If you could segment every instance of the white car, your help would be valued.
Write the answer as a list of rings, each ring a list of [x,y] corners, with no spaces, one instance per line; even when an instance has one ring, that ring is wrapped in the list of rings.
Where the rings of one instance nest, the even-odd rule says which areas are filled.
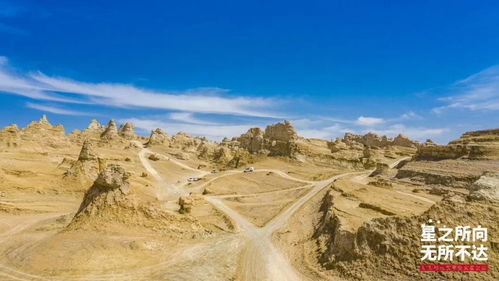
[[[248,167],[244,169],[245,174],[246,173],[249,172],[253,172],[255,170],[254,167]]]
[[[201,179],[199,178],[191,177],[186,180],[189,182],[193,182],[198,181]]]

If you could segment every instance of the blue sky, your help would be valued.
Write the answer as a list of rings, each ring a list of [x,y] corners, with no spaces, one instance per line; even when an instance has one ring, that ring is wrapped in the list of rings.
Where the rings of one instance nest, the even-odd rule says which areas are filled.
[[[295,1],[0,1],[0,127],[13,123],[23,126],[46,112],[51,122],[64,124],[67,131],[84,128],[93,117],[104,123],[112,118],[118,121],[133,121],[141,134],[159,126],[172,134],[180,130],[214,139],[238,135],[251,126],[263,126],[285,119],[291,120],[301,135],[308,137],[333,138],[346,132],[363,133],[370,131],[393,136],[400,132],[422,141],[427,137],[443,144],[468,130],[499,127],[499,1]]]

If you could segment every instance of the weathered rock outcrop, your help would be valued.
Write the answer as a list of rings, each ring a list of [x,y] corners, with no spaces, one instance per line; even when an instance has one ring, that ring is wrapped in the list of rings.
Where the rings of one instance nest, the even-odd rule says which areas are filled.
[[[198,157],[199,159],[208,160],[212,160],[218,146],[217,144],[206,141],[207,142],[202,142],[198,147],[197,149],[198,153]]]
[[[258,153],[267,154],[270,156],[284,156],[293,157],[297,152],[297,146],[296,141],[298,140],[298,136],[295,130],[289,121],[286,120],[282,123],[277,123],[266,127],[265,132],[258,128],[251,128],[246,133],[241,135],[237,140],[239,142],[239,146],[251,153]]]
[[[449,160],[431,161],[421,160],[415,161],[411,161],[398,170],[396,177],[400,179],[407,179],[417,183],[423,183],[427,185],[441,185],[460,188],[467,188],[471,184],[480,178],[483,172],[497,169],[497,162],[492,161],[474,160],[461,160],[463,159]]]
[[[381,163],[376,163],[376,167],[375,170],[368,176],[372,177],[380,175],[386,175],[389,173],[390,169],[390,168],[387,164]]]
[[[132,123],[127,122],[123,124],[122,124],[119,129],[118,131],[118,135],[125,139],[130,140],[132,140],[136,138],[136,136],[134,132],[134,127]]]
[[[148,146],[157,145],[168,144],[169,140],[168,134],[166,132],[159,128],[156,129],[151,131],[151,133],[148,142],[145,144]]]
[[[359,143],[367,146],[376,147],[398,146],[409,147],[415,148],[419,146],[419,142],[411,140],[404,135],[400,134],[393,139],[386,136],[381,136],[381,137],[374,133],[369,132],[365,135],[355,135],[351,133],[345,133],[344,137],[343,137],[342,141],[351,147],[355,143]]]
[[[491,172],[486,172],[476,181],[469,187],[470,193],[470,197],[474,199],[480,199],[499,200],[499,172],[495,172],[489,171]]]
[[[431,139],[427,139],[424,143],[421,144],[421,146],[436,146],[436,145]]]
[[[180,160],[189,160],[190,158],[188,154],[183,152],[179,152],[175,154],[174,157]]]
[[[120,138],[115,121],[114,120],[110,120],[109,122],[102,133],[100,137],[105,140],[115,140]]]
[[[89,139],[96,140],[100,140],[101,134],[104,132],[104,128],[98,121],[94,119],[89,124],[83,131],[78,130],[74,130],[67,136],[70,138],[73,143],[81,145],[84,140]]]
[[[87,127],[87,130],[101,131],[101,133],[104,129],[104,127],[96,120],[95,119],[91,120],[91,121]]]
[[[336,138],[336,140],[331,142],[329,142],[327,143],[328,147],[331,151],[333,153],[349,149],[350,147],[340,138]],[[354,149],[358,149],[356,148],[351,148]]]
[[[194,137],[184,132],[178,132],[178,133],[172,136],[169,147],[180,149],[190,152],[195,152],[198,146],[204,141],[206,141],[206,139],[197,137]]]
[[[68,148],[71,144],[69,140],[65,135],[63,126],[59,124],[54,126],[50,124],[45,115],[43,115],[39,121],[33,121],[20,131],[15,124],[10,125],[1,130],[0,131],[0,145],[9,148],[20,148],[27,151],[44,151],[48,149],[61,149]]]
[[[63,178],[66,180],[70,180],[78,186],[85,188],[93,182],[98,176],[99,172],[103,170],[106,164],[105,160],[99,158],[95,152],[93,143],[89,140],[85,140],[83,144],[77,161],[75,161],[71,164],[70,168],[65,171]],[[64,165],[62,162],[60,166]]]
[[[221,164],[225,164],[229,162],[232,158],[232,153],[228,148],[224,147],[220,147],[215,153],[214,157],[214,161]]]
[[[446,197],[422,214],[409,217],[395,216],[373,219],[365,222],[356,230],[348,229],[343,226],[341,216],[335,209],[332,195],[328,193],[325,197],[321,209],[322,216],[316,228],[313,236],[318,246],[318,261],[324,268],[332,270],[349,280],[386,280],[387,275],[394,280],[406,281],[413,280],[434,280],[442,277],[438,272],[426,272],[422,273],[415,269],[415,263],[421,260],[421,224],[427,224],[430,219],[434,221],[439,220],[442,225],[467,225],[474,226],[478,224],[489,229],[489,232],[498,230],[497,220],[498,210],[497,205],[486,204],[480,201],[466,201],[464,197],[455,195]],[[496,280],[496,273],[486,273],[466,276],[466,280],[480,281],[485,280]],[[463,272],[446,272],[446,278],[450,280],[460,280]],[[489,251],[489,263],[498,264],[498,260],[490,256],[497,256],[496,250]],[[497,242],[488,240],[483,245],[490,249],[495,249]]]
[[[97,155],[94,151],[93,144],[89,141],[88,140],[84,142],[78,158],[79,162],[80,161],[97,160]]]
[[[452,141],[447,145],[440,146],[434,145],[426,145],[419,147],[416,155],[416,159],[427,160],[455,159],[462,158],[476,160],[499,160],[499,129],[491,129],[489,130],[473,131],[464,133],[460,138]]]
[[[408,147],[416,147],[420,144],[416,142],[401,134],[399,134],[393,139],[392,144],[392,145]]]
[[[264,149],[265,148],[264,131],[263,131],[259,128],[251,128],[245,133],[241,135],[238,139],[240,146],[241,147],[248,150],[251,153],[258,153]]]
[[[184,214],[192,213],[191,212],[193,207],[200,203],[202,200],[202,196],[199,194],[190,194],[188,195],[184,195],[179,197],[179,207],[180,205],[179,213]]]
[[[86,193],[78,211],[77,212],[74,219],[76,219],[83,214],[93,216],[97,214],[103,207],[117,204],[121,201],[125,200],[125,195],[128,195],[130,184],[128,180],[131,175],[118,165],[110,165],[100,173],[94,183]]]
[[[289,121],[287,119],[282,123],[275,123],[277,124],[267,126],[265,132],[264,137],[268,142],[267,149],[270,151],[269,156],[294,156],[297,151],[297,147],[296,143],[298,136],[295,130]]]
[[[14,148],[20,145],[21,140],[20,137],[21,132],[20,131],[16,124],[12,124],[0,130],[0,146],[4,146],[10,148]]]
[[[114,233],[118,229],[122,231],[129,231],[133,229],[139,229],[140,233],[152,232],[155,235],[171,235],[178,238],[183,236],[187,238],[192,238],[197,236],[206,235],[206,231],[199,221],[191,216],[181,215],[166,211],[158,204],[158,201],[146,201],[135,193],[133,186],[132,175],[124,170],[121,166],[113,164],[107,166],[98,176],[91,187],[87,190],[80,206],[77,212],[70,223],[66,228],[66,231],[90,230],[95,231],[109,231]]]
[[[466,146],[456,145],[435,146],[423,146],[419,148],[414,159],[419,160],[434,160],[455,159],[462,158],[469,155],[469,150]]]

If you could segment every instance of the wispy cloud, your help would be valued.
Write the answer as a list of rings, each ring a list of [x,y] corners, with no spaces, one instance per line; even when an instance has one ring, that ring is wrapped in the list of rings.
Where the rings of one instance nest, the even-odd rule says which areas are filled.
[[[191,124],[206,125],[216,125],[216,123],[202,120],[195,117],[193,113],[185,112],[173,112],[175,113],[171,113],[168,115],[169,119],[178,121]]]
[[[448,93],[446,97],[439,99],[447,104],[446,105],[434,108],[432,112],[441,113],[447,109],[458,108],[473,110],[499,110],[499,65],[495,65],[462,80],[458,81],[448,88]]]
[[[401,117],[395,119],[402,120],[420,120],[424,119],[423,117],[417,114],[412,111],[409,111],[399,116]]]
[[[70,110],[53,106],[37,104],[28,102],[27,104],[26,102],[26,107],[34,109],[45,112],[48,112],[61,115],[82,116],[96,116],[97,114],[83,112]]]
[[[71,103],[92,103],[111,107],[132,108],[150,108],[190,112],[239,115],[245,116],[279,118],[280,116],[271,112],[276,111],[271,105],[276,104],[276,100],[270,98],[237,96],[233,97],[227,97],[229,90],[218,88],[198,88],[179,91],[156,91],[138,88],[132,85],[116,83],[93,83],[83,82],[61,77],[51,77],[40,72],[30,73],[15,73],[8,70],[4,65],[0,67],[0,92],[25,96],[36,100],[47,100]]]

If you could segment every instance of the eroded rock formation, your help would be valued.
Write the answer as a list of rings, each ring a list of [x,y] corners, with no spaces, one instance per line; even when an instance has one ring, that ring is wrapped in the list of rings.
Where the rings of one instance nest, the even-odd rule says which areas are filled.
[[[114,140],[119,138],[119,136],[116,124],[114,120],[110,120],[109,122],[102,133],[100,137],[103,139],[108,140]]]
[[[20,135],[21,133],[19,129],[16,124],[12,124],[0,130],[0,145],[10,148],[10,147],[14,148],[20,145]]]
[[[496,205],[487,204],[480,201],[466,200],[464,196],[454,195],[448,196],[420,215],[407,216],[391,216],[384,218],[377,218],[364,222],[358,229],[349,229],[343,225],[341,213],[335,210],[333,196],[329,193],[324,197],[321,209],[322,216],[313,236],[318,246],[318,261],[324,268],[333,270],[349,280],[385,280],[386,276],[390,276],[395,280],[431,280],[439,278],[439,273],[426,273],[423,279],[418,271],[414,269],[414,262],[421,260],[421,224],[428,224],[428,220],[440,220],[443,225],[467,225],[474,226],[480,221],[480,225],[489,229],[498,229],[496,220],[499,210]],[[489,280],[496,280],[489,275],[485,276],[481,275],[468,275],[465,279],[474,281]],[[462,279],[462,272],[446,272],[446,278],[454,280]],[[495,247],[496,242],[490,240],[483,243],[490,249]],[[497,260],[488,259],[492,263],[497,264]],[[459,244],[459,242],[451,242],[451,244]],[[491,251],[491,255],[495,255],[495,251]]]
[[[381,137],[374,133],[371,132],[364,135],[355,135],[351,133],[345,133],[343,139],[337,139],[336,143],[343,142],[349,147],[353,146],[357,144],[362,144],[366,146],[375,147],[400,146],[405,147],[410,147],[415,148],[419,146],[418,142],[411,140],[407,137],[401,134],[392,139],[385,136],[381,136]]]
[[[65,135],[63,126],[59,124],[52,126],[44,114],[39,121],[33,121],[20,131],[15,124],[10,125],[1,130],[0,131],[0,145],[9,148],[15,148],[19,147],[26,151],[44,151],[47,149],[63,149],[68,147],[71,145],[69,140]]]
[[[470,193],[470,197],[474,199],[480,199],[499,200],[499,171],[487,171],[476,181],[469,187]]]
[[[86,140],[83,144],[77,161],[74,161],[64,174],[63,178],[71,181],[78,186],[85,188],[93,182],[98,176],[99,172],[103,170],[106,164],[105,160],[98,157],[96,151],[95,153],[94,144],[90,140]],[[62,167],[64,163],[70,161],[66,159],[58,166]]]
[[[419,147],[415,159],[428,160],[459,159],[459,158],[475,160],[499,160],[499,129],[491,129],[489,130],[473,131],[464,133],[460,138],[452,141],[447,145],[426,145]]]
[[[268,125],[264,131],[258,128],[251,128],[246,133],[241,135],[237,140],[239,142],[239,146],[251,153],[260,153],[272,156],[286,156],[293,157],[297,152],[297,146],[296,141],[298,140],[298,136],[295,130],[289,121],[286,120],[282,123],[277,123],[272,125]]]
[[[100,173],[94,183],[86,193],[78,211],[77,212],[74,219],[76,219],[83,214],[93,216],[97,214],[103,207],[117,204],[121,201],[125,200],[125,196],[129,193],[130,182],[128,180],[131,175],[118,165],[110,165]]]
[[[136,138],[135,132],[134,131],[134,127],[132,123],[127,122],[123,124],[122,124],[119,129],[118,131],[118,135],[125,139],[130,140],[132,140]]]
[[[147,146],[156,145],[168,144],[169,140],[168,134],[166,132],[159,128],[156,129],[151,131],[151,133],[148,141],[146,144]]]

